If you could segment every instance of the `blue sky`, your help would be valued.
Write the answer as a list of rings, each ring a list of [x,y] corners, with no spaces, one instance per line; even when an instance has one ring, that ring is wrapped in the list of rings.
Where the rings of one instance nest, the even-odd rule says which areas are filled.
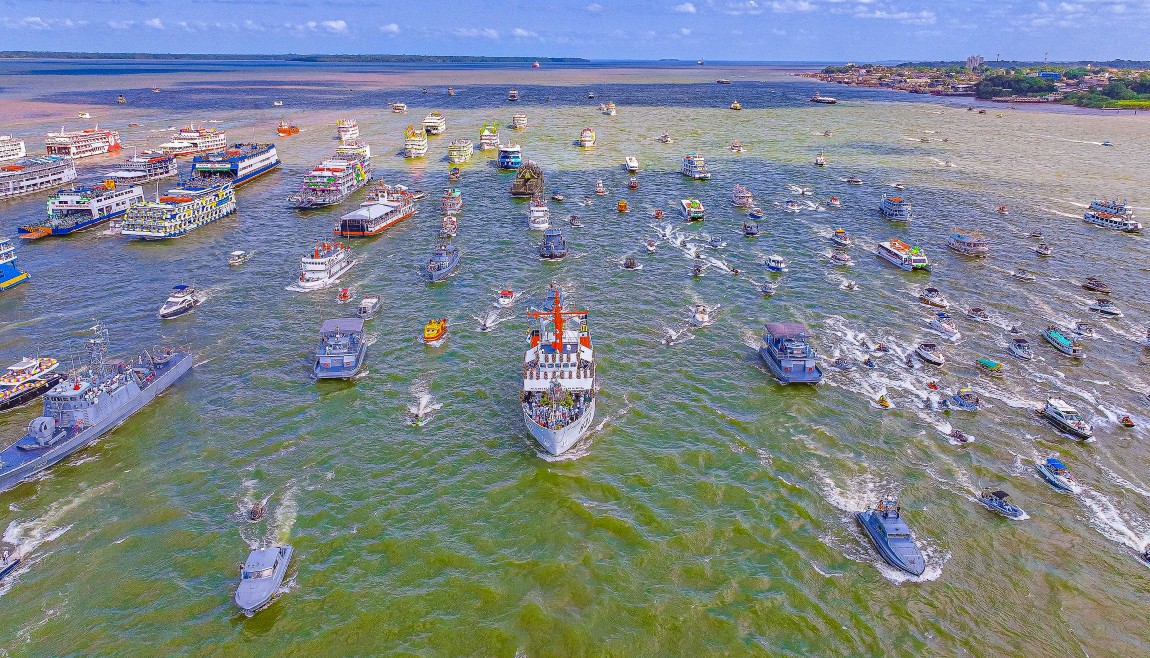
[[[1150,59],[1150,0],[1070,0],[1063,2],[1008,0],[927,1],[923,0],[721,0],[616,2],[611,0],[483,2],[472,0],[321,0],[316,2],[265,0],[60,0],[48,3],[30,0],[0,0],[0,49],[220,53],[351,53],[576,56],[596,59],[841,60],[963,59],[969,53],[1008,59]]]

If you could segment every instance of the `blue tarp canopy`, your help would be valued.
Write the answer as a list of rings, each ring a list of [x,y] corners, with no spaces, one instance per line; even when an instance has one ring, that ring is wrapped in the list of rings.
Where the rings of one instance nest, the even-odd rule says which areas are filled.
[[[1066,467],[1060,460],[1056,458],[1047,458],[1047,465],[1056,468],[1065,469]]]

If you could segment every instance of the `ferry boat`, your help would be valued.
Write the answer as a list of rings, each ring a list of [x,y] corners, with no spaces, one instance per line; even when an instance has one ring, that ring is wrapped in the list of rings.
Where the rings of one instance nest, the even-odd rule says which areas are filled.
[[[900,196],[892,196],[884,194],[879,205],[879,209],[883,216],[890,221],[907,222],[911,220],[911,202]]]
[[[1058,459],[1051,457],[1044,462],[1036,465],[1036,469],[1042,478],[1053,487],[1058,490],[1076,494],[1082,492],[1082,487],[1072,475],[1066,465]]]
[[[550,226],[550,218],[548,205],[542,198],[533,198],[529,206],[528,223],[529,228],[533,230],[547,230]]]
[[[356,119],[338,119],[336,123],[337,131],[336,138],[340,141],[346,141],[358,139],[360,135],[359,128]]]
[[[391,226],[413,215],[416,210],[412,194],[405,189],[390,188],[380,193],[376,201],[366,202],[357,210],[341,217],[340,224],[334,231],[335,235],[350,238],[375,236]]]
[[[121,146],[118,132],[96,128],[66,131],[62,126],[60,132],[51,132],[46,135],[45,144],[47,154],[51,156],[62,156],[77,159],[93,156],[120,150]]]
[[[1093,432],[1091,427],[1074,408],[1063,400],[1058,398],[1048,398],[1042,411],[1042,415],[1059,430],[1066,432],[1078,439],[1088,440],[1093,437]]]
[[[426,116],[422,122],[422,126],[425,132],[429,135],[440,135],[446,131],[446,120],[438,110],[434,110]]]
[[[229,255],[228,262],[229,266],[239,266],[245,263],[254,256],[254,252],[252,252],[241,250],[233,250]]]
[[[819,92],[815,92],[813,96],[811,97],[810,102],[825,104],[837,104],[837,99],[830,97],[822,96]]]
[[[779,254],[771,254],[766,260],[765,265],[768,271],[778,273],[784,273],[788,271],[785,261]]]
[[[328,287],[339,280],[356,262],[353,257],[351,249],[341,243],[330,243],[324,242],[315,246],[313,251],[302,257],[300,269],[301,273],[294,285],[285,288],[291,291],[307,291],[321,289]]]
[[[957,229],[950,234],[947,241],[948,247],[957,252],[967,256],[984,257],[989,255],[990,251],[989,241],[981,232],[975,231],[961,231]]]
[[[94,337],[88,341],[89,366],[85,372],[77,372],[52,388],[44,395],[42,415],[28,423],[28,432],[0,453],[0,491],[8,490],[75,453],[125,421],[174,383],[193,366],[193,356],[184,349],[160,348],[143,354],[136,360],[107,359],[107,331],[99,323],[92,329]]]
[[[765,325],[767,333],[762,336],[763,344],[759,349],[759,354],[781,384],[798,383],[818,384],[821,380],[823,373],[818,364],[816,352],[808,343],[810,335],[806,326],[796,323],[771,322]]]
[[[379,312],[382,306],[382,302],[380,297],[376,295],[368,295],[363,298],[357,309],[357,317],[364,320],[370,319],[376,316]]]
[[[121,234],[127,237],[148,240],[156,240],[176,238],[228,215],[236,211],[234,187],[228,182],[201,184],[186,183],[169,190],[155,201],[145,201],[130,208],[121,224]]]
[[[136,185],[150,181],[177,176],[178,170],[175,158],[161,151],[155,150],[145,150],[133,154],[126,161],[123,167],[106,173],[105,178],[115,181],[119,185]]]
[[[479,149],[483,151],[500,149],[500,141],[497,122],[485,122],[480,130],[479,137]]]
[[[1142,231],[1142,225],[1138,222],[1132,219],[1131,215],[1120,216],[1103,212],[1091,211],[1087,211],[1084,215],[1084,220],[1089,223],[1099,226],[1124,232],[1135,233]]]
[[[422,271],[423,276],[431,283],[436,283],[444,280],[456,272],[461,261],[461,253],[458,247],[441,241],[437,244]]]
[[[683,175],[695,180],[706,180],[711,177],[711,173],[702,155],[697,153],[689,153],[683,157],[680,171]]]
[[[577,144],[581,147],[586,148],[594,147],[596,142],[596,136],[594,131],[590,127],[586,127],[581,130]]]
[[[61,184],[75,181],[77,176],[74,161],[70,158],[62,156],[38,156],[23,158],[6,165],[0,165],[0,199],[17,197],[56,187]]]
[[[404,138],[404,157],[409,159],[423,157],[426,155],[428,147],[427,133],[421,129],[416,129],[414,125],[410,125],[405,129]]]
[[[498,154],[497,165],[499,169],[506,170],[513,170],[517,169],[522,165],[521,148],[518,144],[510,143],[498,145]]]
[[[732,194],[732,202],[736,207],[745,208],[752,207],[754,199],[752,194],[748,188],[740,184],[735,184]]]
[[[26,156],[26,148],[23,140],[15,139],[8,135],[0,135],[0,162],[10,160],[22,158]]]
[[[179,131],[170,142],[160,144],[159,149],[165,153],[176,157],[201,153],[218,151],[225,148],[227,144],[226,133],[205,127],[196,128],[193,123]]]
[[[532,161],[528,161],[519,167],[512,185],[509,191],[512,197],[521,198],[533,198],[544,193],[545,185],[544,175],[540,167]]]
[[[975,363],[978,369],[994,377],[1002,377],[1004,373],[1002,364],[992,359],[984,358],[978,358]]]
[[[517,89],[511,88],[508,93],[507,100],[512,102],[519,101],[519,93]]]
[[[526,114],[518,113],[513,115],[512,122],[512,128],[515,130],[525,130],[528,126],[528,117]]]
[[[1103,213],[1119,217],[1133,217],[1133,211],[1128,208],[1126,200],[1096,200],[1091,201],[1088,208],[1089,212]]]
[[[467,162],[472,159],[474,152],[474,146],[472,141],[468,139],[458,139],[453,141],[449,144],[448,151],[448,161],[452,164],[459,164]]]
[[[617,109],[616,105],[613,101],[609,101],[603,105],[603,113],[608,116],[617,116]]]
[[[602,180],[603,179],[597,179],[594,190],[595,195],[603,196],[607,194],[608,192]]]
[[[441,210],[447,214],[458,214],[463,209],[463,202],[461,192],[458,188],[447,188],[444,192],[440,200]]]
[[[42,224],[20,226],[19,231],[25,239],[35,239],[48,236],[60,236],[83,230],[127,213],[133,207],[144,202],[143,190],[140,186],[117,187],[113,180],[103,184],[57,191],[47,202],[48,220]]]
[[[241,566],[239,583],[234,598],[235,603],[247,617],[251,617],[258,611],[270,605],[275,601],[290,564],[293,553],[293,547],[289,545],[253,549]]]
[[[359,374],[365,363],[368,345],[364,336],[364,319],[358,318],[342,318],[325,320],[321,326],[320,337],[313,363],[313,374],[316,379],[349,379]]]
[[[1084,358],[1084,350],[1081,344],[1069,338],[1059,329],[1055,325],[1050,325],[1042,333],[1043,337],[1053,346],[1059,351],[1066,355],[1076,358]]]
[[[277,135],[281,137],[288,137],[299,134],[300,130],[298,126],[290,124],[283,119],[281,119],[277,127]]]
[[[739,154],[740,153],[744,153],[746,150],[745,146],[742,144],[740,140],[732,140],[728,147],[730,152]]]
[[[945,398],[943,402],[946,408],[955,410],[977,412],[981,407],[982,403],[981,399],[973,390],[968,387],[962,387],[956,392]]]
[[[556,228],[548,228],[544,230],[543,239],[539,247],[539,256],[541,260],[548,261],[556,261],[561,260],[567,256],[568,252],[567,244],[561,230]]]
[[[433,346],[438,346],[446,339],[448,328],[447,318],[429,320],[423,329],[422,340],[425,344]]]
[[[29,280],[30,276],[16,265],[17,257],[10,239],[5,237],[0,237],[0,291],[6,290]]]
[[[685,220],[689,222],[698,221],[703,221],[705,218],[705,209],[702,203],[697,199],[681,199],[680,204],[681,212]]]
[[[299,188],[288,199],[296,208],[306,209],[340,204],[372,179],[372,172],[369,159],[360,151],[345,149],[315,166],[305,177]]]
[[[886,563],[913,576],[921,576],[925,570],[925,558],[915,542],[910,528],[901,517],[901,506],[896,498],[889,496],[878,502],[877,506],[855,514],[856,520]]]
[[[453,215],[448,215],[443,218],[439,235],[442,238],[452,238],[457,235],[458,227],[458,221]]]
[[[527,317],[539,321],[539,326],[529,332],[529,346],[522,361],[523,387],[520,396],[524,421],[531,435],[549,455],[561,455],[572,447],[591,429],[596,407],[596,368],[594,350],[590,335],[587,311],[565,309],[561,291],[553,286],[543,310],[528,311]]]
[[[37,358],[25,358],[7,368],[0,378],[0,411],[11,409],[27,403],[39,397],[55,386],[63,376],[57,371],[58,363],[56,359],[45,357]]]
[[[276,168],[281,164],[274,144],[235,144],[223,151],[196,155],[192,161],[191,177],[196,183],[207,184],[219,182],[230,182],[233,186],[238,187]]]
[[[896,238],[891,238],[890,240],[879,243],[876,252],[883,259],[906,271],[930,271],[931,265],[924,252],[918,247],[912,247]]]
[[[639,172],[639,164],[637,159],[633,156],[626,156],[624,162],[624,167],[628,172],[633,174]]]

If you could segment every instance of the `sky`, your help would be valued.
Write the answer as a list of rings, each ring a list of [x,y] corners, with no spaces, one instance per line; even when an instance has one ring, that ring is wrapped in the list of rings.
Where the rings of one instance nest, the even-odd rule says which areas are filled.
[[[0,0],[0,50],[47,50],[120,52],[488,55],[493,56],[564,56],[594,59],[681,59],[779,61],[961,60],[974,53],[991,59],[1049,61],[1129,59],[1150,61],[1150,0],[1071,0],[1063,2],[1016,0],[700,0],[685,3],[674,0],[553,0],[492,2],[481,0],[60,0]]]

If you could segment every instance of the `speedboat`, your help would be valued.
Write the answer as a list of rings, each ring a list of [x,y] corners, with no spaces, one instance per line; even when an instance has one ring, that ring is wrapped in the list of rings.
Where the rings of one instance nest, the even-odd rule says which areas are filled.
[[[978,411],[981,406],[981,399],[973,390],[967,387],[962,387],[957,391],[944,399],[943,402],[948,408],[964,411]]]
[[[717,236],[712,236],[708,241],[707,246],[716,249],[720,249],[726,247],[727,243]]]
[[[254,254],[254,252],[249,252],[241,250],[235,250],[230,253],[228,261],[229,266],[238,266],[248,261]]]
[[[627,156],[624,162],[624,166],[627,171],[631,173],[637,173],[639,170],[639,165],[637,159],[633,156]]]
[[[852,280],[845,280],[841,286],[843,290],[851,291],[858,290],[860,287],[856,281]]]
[[[1053,250],[1048,244],[1044,243],[1040,243],[1034,247],[1034,250],[1037,255],[1043,257],[1048,257],[1053,254]]]
[[[1089,310],[1096,312],[1105,317],[1119,318],[1123,317],[1122,311],[1108,299],[1100,298],[1090,305]]]
[[[909,527],[901,517],[901,507],[896,498],[888,496],[879,502],[876,508],[856,513],[855,517],[860,526],[885,561],[894,567],[915,576],[921,576],[925,570],[925,560],[914,540]]]
[[[569,225],[575,228],[583,227],[584,225],[578,216],[574,215],[570,215],[568,219]]]
[[[337,296],[337,302],[341,304],[347,303],[351,301],[351,295],[350,288],[345,287],[340,289]]]
[[[967,309],[966,313],[968,317],[981,322],[989,322],[990,318],[986,311],[980,307],[972,307]]]
[[[448,329],[447,318],[429,320],[423,329],[422,340],[425,344],[432,345],[439,345],[446,337]]]
[[[1034,282],[1038,279],[1034,274],[1024,269],[1019,268],[1011,273],[1012,277],[1025,282]]]
[[[194,287],[187,285],[177,285],[172,290],[168,298],[159,310],[158,315],[160,319],[171,319],[186,314],[202,303],[203,299],[198,295]]]
[[[1057,458],[1051,457],[1044,462],[1036,465],[1036,469],[1041,477],[1054,488],[1058,490],[1077,494],[1082,492],[1082,486],[1078,483],[1064,463]]]
[[[1072,329],[1073,332],[1081,336],[1093,338],[1097,336],[1097,332],[1093,325],[1082,321],[1076,321]]]
[[[788,212],[795,213],[799,212],[800,207],[797,201],[792,200],[788,200],[784,202],[783,207],[784,211]]]
[[[742,109],[742,105],[740,104],[738,100],[733,100],[729,106],[731,110],[740,110]]]
[[[830,257],[831,262],[836,265],[849,266],[854,264],[853,260],[849,254],[844,251],[835,249],[832,253]]]
[[[832,196],[825,201],[826,205],[831,207],[835,207],[837,208],[842,206],[841,200],[836,196]]]
[[[941,334],[948,339],[953,340],[957,339],[960,335],[951,315],[945,312],[938,312],[929,322],[930,328]]]
[[[1079,343],[1068,338],[1055,325],[1050,325],[1041,333],[1048,342],[1062,353],[1075,358],[1084,358],[1084,351]]]
[[[381,298],[376,295],[370,295],[363,298],[357,310],[357,317],[364,320],[369,319],[378,314],[381,308]]]
[[[3,558],[0,558],[0,581],[1,581],[18,567],[22,563],[22,559],[18,556],[14,554],[9,554],[9,551],[5,548]]]
[[[662,143],[667,144],[673,143],[672,139],[668,133],[663,133],[655,140]]]
[[[659,220],[664,219],[665,215],[664,211],[661,209],[655,209],[653,213],[654,219]]]
[[[852,176],[847,178],[845,182],[851,185],[862,185],[864,181],[860,178]]]
[[[778,289],[779,283],[774,281],[766,281],[760,285],[758,289],[765,296],[772,296]]]
[[[857,365],[857,361],[849,356],[837,358],[833,362],[831,366],[839,370],[848,371],[853,370]]]
[[[639,184],[637,178],[631,177],[628,184],[628,190],[636,190],[639,188]]]
[[[987,358],[980,358],[976,360],[976,367],[978,367],[980,371],[984,372],[994,377],[1003,377],[1003,367],[1001,363]]]
[[[745,148],[739,140],[733,140],[729,146],[729,150],[734,153],[741,153],[745,152]]]
[[[1111,288],[1106,283],[1099,279],[1094,277],[1087,277],[1082,285],[1084,289],[1102,294],[1111,294]]]
[[[691,276],[699,277],[704,276],[707,266],[701,263],[696,263],[692,268]]]
[[[1027,234],[1027,237],[1042,240],[1044,239],[1044,233],[1040,230],[1034,230]]]
[[[757,206],[750,209],[747,214],[748,218],[755,220],[763,219],[764,214],[762,209]]]
[[[638,263],[636,259],[632,256],[626,256],[621,266],[624,270],[642,270],[642,265]]]
[[[1092,428],[1073,407],[1060,398],[1048,398],[1040,414],[1058,429],[1065,432],[1078,439],[1087,440],[1091,439],[1093,435]]]
[[[742,222],[742,232],[745,237],[755,237],[759,235],[760,229],[758,224],[753,221],[745,221]]]
[[[978,501],[990,510],[1011,519],[1022,519],[1026,514],[1021,509],[1006,501],[1009,496],[1006,492],[999,490],[984,489],[978,497]]]
[[[767,269],[772,272],[782,273],[787,271],[787,267],[784,260],[780,255],[772,254],[767,258],[766,265]]]
[[[879,396],[876,401],[876,404],[883,409],[888,409],[892,405],[885,394]]]
[[[1033,359],[1033,351],[1027,339],[1023,338],[1013,338],[1010,345],[1008,347],[1008,351],[1015,356],[1024,360],[1029,360]]]
[[[607,190],[604,185],[602,179],[598,179],[596,182],[594,193],[601,196],[607,194]]]
[[[649,253],[655,253],[657,246],[657,242],[653,239],[648,239],[645,243],[645,247]]]
[[[971,441],[972,437],[969,435],[956,428],[952,428],[950,432],[947,434],[948,438],[955,440],[960,444],[965,444]]]
[[[293,552],[292,546],[285,545],[261,549],[252,550],[241,567],[240,580],[235,596],[236,605],[249,617],[272,602],[277,597],[277,592],[285,577]]]
[[[924,304],[944,309],[949,307],[949,303],[937,288],[931,287],[927,287],[920,290],[919,299]]]
[[[452,167],[449,171],[448,177],[448,181],[453,182],[459,181],[461,177],[461,170],[457,167]]]
[[[831,239],[836,244],[845,247],[849,247],[852,242],[848,233],[843,228],[836,228],[833,233]]]
[[[925,362],[940,366],[944,364],[946,360],[943,354],[936,343],[920,343],[915,350],[915,354]]]
[[[999,205],[997,211],[999,214],[1004,215],[1008,215],[1009,213],[1008,207],[1005,205]]]
[[[497,303],[501,307],[509,307],[513,304],[515,297],[515,292],[509,289],[505,289],[500,291]]]
[[[560,193],[559,189],[555,189],[551,196],[551,200],[557,202],[563,202],[565,199],[564,195]]]
[[[715,320],[715,313],[718,307],[712,308],[700,303],[701,304],[695,304],[692,312],[691,321],[695,326],[702,327],[712,324]]]

